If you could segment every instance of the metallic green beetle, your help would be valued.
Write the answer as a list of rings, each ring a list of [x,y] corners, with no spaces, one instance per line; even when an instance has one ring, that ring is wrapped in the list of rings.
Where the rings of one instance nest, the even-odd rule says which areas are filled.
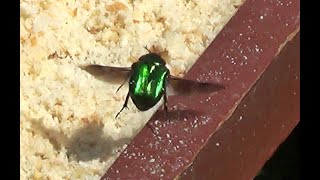
[[[163,96],[164,100],[164,108],[167,114],[168,113],[167,100],[167,89],[170,89],[174,95],[192,95],[196,93],[210,92],[225,88],[224,86],[214,83],[200,82],[181,78],[170,75],[170,71],[166,66],[166,64],[159,54],[153,53],[146,48],[149,53],[141,56],[137,62],[133,63],[131,67],[116,67],[96,65],[90,65],[82,66],[83,69],[95,76],[101,76],[107,77],[106,81],[112,81],[119,77],[123,82],[117,91],[125,84],[129,78],[129,89],[123,106],[116,116],[117,117],[127,106],[129,98],[130,97],[137,108],[141,111],[146,111],[155,106]]]

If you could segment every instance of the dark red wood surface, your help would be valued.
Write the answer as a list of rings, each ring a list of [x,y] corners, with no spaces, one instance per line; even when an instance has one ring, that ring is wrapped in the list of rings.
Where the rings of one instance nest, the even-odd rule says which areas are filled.
[[[269,131],[269,136],[275,135],[277,140],[266,141],[261,134],[260,140],[269,145],[259,152],[259,146],[251,145],[251,151],[236,151],[238,156],[232,153],[236,152],[231,148],[238,148],[249,145],[244,143],[249,135],[237,138],[230,138],[237,135],[247,124],[246,118],[250,116],[258,118],[262,109],[268,107],[265,102],[255,97],[249,98],[250,104],[256,108],[254,112],[246,111],[246,114],[234,115],[236,108],[240,109],[241,101],[249,92],[265,88],[270,92],[285,91],[279,82],[274,80],[275,86],[265,83],[265,87],[259,86],[253,87],[277,55],[283,45],[300,29],[300,0],[287,1],[261,0],[247,0],[244,4],[212,43],[185,76],[187,78],[210,82],[216,82],[226,85],[226,89],[202,95],[189,97],[175,96],[169,98],[170,121],[168,121],[162,109],[158,110],[149,122],[156,135],[151,130],[148,126],[144,127],[115,162],[102,179],[172,179],[180,176],[192,163],[194,167],[187,171],[183,177],[196,177],[204,179],[214,177],[225,179],[238,176],[240,179],[253,178],[258,169],[268,158],[279,144],[291,130],[295,124],[273,124],[270,120],[267,124],[262,120],[255,122],[264,127],[284,126],[282,133]],[[283,96],[284,103],[275,103],[276,108],[270,108],[269,118],[282,113],[281,107],[286,103],[293,108],[297,108]],[[241,118],[240,125],[228,135],[228,128],[234,124],[233,117]],[[197,172],[201,172],[197,168],[206,168],[209,173],[205,176],[195,176],[200,174],[189,172],[193,169]],[[251,153],[256,156],[256,161],[251,157],[249,165],[245,165]],[[219,166],[219,164],[227,164],[233,161],[238,161],[232,166]],[[251,170],[238,174],[249,167],[253,166]],[[273,94],[262,94],[267,99]],[[290,120],[297,122],[297,118]],[[204,152],[209,151],[210,156]],[[232,144],[227,147],[226,143]],[[260,153],[257,157],[256,151]],[[290,73],[282,72],[286,75]],[[217,146],[221,148],[214,149]],[[224,174],[226,178],[222,178]]]

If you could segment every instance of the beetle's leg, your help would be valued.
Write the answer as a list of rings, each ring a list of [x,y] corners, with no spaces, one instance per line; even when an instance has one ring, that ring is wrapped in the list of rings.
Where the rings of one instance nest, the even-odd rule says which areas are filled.
[[[126,83],[128,78],[126,79],[125,80],[118,88],[116,92],[118,92],[122,86]]]
[[[156,135],[160,133],[156,133],[152,127],[149,123],[149,121],[146,125],[149,127],[154,135],[156,136],[158,136]]]
[[[167,94],[167,89],[166,91],[167,88],[165,83],[164,90],[164,109],[166,113],[166,116],[169,120],[170,121],[168,114],[168,108],[167,103],[168,105]]]
[[[128,110],[127,103],[128,105],[129,95],[129,91],[128,93],[125,100],[123,107],[121,109],[117,114],[115,118],[117,118],[119,114],[123,111],[124,108],[127,108]]]
[[[168,111],[167,102],[167,95],[165,91],[164,93],[164,109],[167,115],[168,115]]]

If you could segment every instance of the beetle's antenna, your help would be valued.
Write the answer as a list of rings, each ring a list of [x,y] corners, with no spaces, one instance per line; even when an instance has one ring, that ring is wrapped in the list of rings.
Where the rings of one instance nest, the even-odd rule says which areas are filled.
[[[152,53],[151,50],[148,49],[147,46],[144,46],[145,49],[150,53]]]

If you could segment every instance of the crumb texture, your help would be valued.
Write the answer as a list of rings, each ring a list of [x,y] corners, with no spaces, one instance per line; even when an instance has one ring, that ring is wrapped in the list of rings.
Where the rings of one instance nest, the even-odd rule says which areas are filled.
[[[128,87],[124,86],[119,92],[115,93],[120,84],[115,84],[101,81],[80,69],[79,65],[91,63],[116,66],[129,66],[142,55],[148,53],[143,47],[148,46],[153,50],[161,53],[173,75],[182,75],[187,71],[220,31],[236,11],[238,6],[242,4],[244,0],[180,0],[172,1],[150,0],[122,0],[117,1],[105,0],[101,1],[97,0],[20,0],[20,120],[20,179],[48,179],[52,180],[69,179],[99,179],[110,166],[134,136],[145,124],[155,111],[157,107],[141,114],[129,100],[129,110],[124,110],[117,120],[113,118],[122,107]]]

